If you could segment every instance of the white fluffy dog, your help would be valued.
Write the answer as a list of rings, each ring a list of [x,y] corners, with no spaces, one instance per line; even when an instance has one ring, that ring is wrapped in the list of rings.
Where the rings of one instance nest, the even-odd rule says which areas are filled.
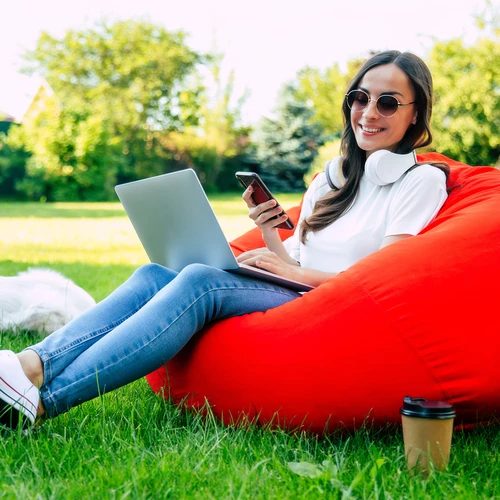
[[[59,273],[53,270],[39,268],[26,271],[12,277],[0,277],[0,330],[20,330],[35,331],[48,335],[95,305],[95,301],[87,292]]]

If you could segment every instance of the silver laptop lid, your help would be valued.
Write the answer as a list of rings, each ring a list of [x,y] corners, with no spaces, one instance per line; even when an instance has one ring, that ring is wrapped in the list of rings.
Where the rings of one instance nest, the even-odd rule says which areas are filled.
[[[196,174],[192,168],[119,185],[114,188],[151,262],[157,263],[174,270],[179,271],[189,264],[198,263],[210,265],[217,268],[229,270],[238,268],[238,264],[225,237]]]

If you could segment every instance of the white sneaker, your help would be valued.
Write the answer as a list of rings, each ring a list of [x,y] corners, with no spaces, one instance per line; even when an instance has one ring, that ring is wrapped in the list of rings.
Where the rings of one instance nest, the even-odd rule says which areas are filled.
[[[0,425],[14,430],[20,424],[24,426],[28,422],[32,424],[35,422],[39,400],[39,391],[26,376],[18,359],[14,352],[6,350],[0,351]]]

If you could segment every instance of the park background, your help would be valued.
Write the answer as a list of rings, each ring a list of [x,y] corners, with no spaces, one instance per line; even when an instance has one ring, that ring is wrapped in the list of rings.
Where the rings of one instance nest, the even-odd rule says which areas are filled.
[[[500,49],[498,8],[491,2],[424,0],[415,5],[404,2],[358,2],[354,4],[257,0],[248,6],[222,0],[181,2],[143,0],[140,5],[108,0],[81,2],[20,0],[3,9],[0,36],[0,106],[3,131],[0,135],[0,276],[10,276],[34,266],[58,270],[101,300],[148,259],[113,192],[114,183],[188,167],[195,168],[209,193],[210,201],[229,240],[252,226],[232,175],[235,169],[257,169],[266,176],[285,208],[298,203],[303,189],[315,171],[337,152],[341,120],[340,109],[347,80],[373,51],[396,48],[416,52],[430,65],[435,79],[434,150],[470,164],[498,166],[500,132]],[[337,432],[321,437],[252,425],[242,428],[221,425],[207,407],[205,412],[186,411],[154,395],[143,379],[46,422],[32,434],[0,436],[0,499],[112,498],[336,498],[422,498],[483,499],[500,498],[500,436],[497,419],[488,426],[454,434],[450,467],[444,472],[433,471],[426,482],[407,473],[400,429],[396,425],[377,430],[363,425],[356,433]],[[31,332],[5,331],[0,332],[0,348],[18,350],[42,337]]]
[[[115,201],[115,184],[189,167],[194,168],[208,192],[236,190],[235,170],[257,170],[274,191],[302,193],[314,172],[337,153],[343,125],[340,110],[346,86],[366,58],[376,51],[391,48],[416,51],[428,64],[434,76],[435,94],[432,149],[471,165],[497,165],[500,152],[500,63],[498,7],[492,1],[466,2],[458,9],[449,1],[426,2],[414,10],[390,1],[374,7],[365,1],[345,7],[313,1],[306,7],[296,2],[259,2],[239,9],[221,0],[210,6],[197,2],[181,7],[169,2],[147,2],[139,8],[107,1],[73,10],[57,1],[43,3],[43,8],[34,2],[20,2],[10,7],[4,25],[2,60],[6,68],[0,89],[0,109],[4,112],[0,138],[0,196],[35,201]],[[32,11],[28,21],[22,13],[28,6]],[[54,32],[42,28],[45,22]]]

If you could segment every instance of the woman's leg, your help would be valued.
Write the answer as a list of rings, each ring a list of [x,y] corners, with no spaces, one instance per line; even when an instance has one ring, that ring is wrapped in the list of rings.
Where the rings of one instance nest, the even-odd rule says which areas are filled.
[[[64,412],[74,406],[147,375],[172,358],[189,340],[196,332],[215,320],[257,311],[263,311],[283,304],[300,296],[298,293],[270,284],[243,277],[203,265],[197,264],[187,267],[173,280],[156,293],[150,301],[139,300],[134,315],[127,311],[115,315],[112,322],[108,317],[104,322],[107,335],[101,335],[76,356],[61,370],[58,358],[61,354],[61,349],[57,344],[55,352],[48,352],[39,344],[36,348],[46,367],[52,366],[50,378],[46,379],[41,389],[41,396],[48,416],[52,417]],[[94,330],[100,323],[94,318],[96,323],[90,327],[82,324],[86,331]],[[66,351],[71,348],[71,343],[64,347]],[[57,374],[53,368],[54,364],[58,366]],[[93,338],[97,335],[88,333]]]
[[[178,273],[158,265],[148,264],[137,269],[128,280],[121,285],[106,298],[91,309],[47,337],[37,344],[26,348],[24,352],[29,356],[34,351],[40,358],[43,368],[43,384],[38,384],[34,382],[36,386],[46,385],[87,349],[121,323],[134,314],[141,308],[165,286],[176,277]],[[28,377],[32,378],[31,374],[27,373]]]
[[[12,351],[0,351],[0,424],[11,428],[17,426],[16,422],[25,421],[33,422],[38,404],[38,414],[45,413],[38,389],[59,373],[90,346],[145,304],[163,287],[175,277],[178,273],[159,266],[148,265],[138,269],[128,281],[114,292],[110,296],[87,313],[48,337],[40,343],[27,349],[15,356]]]

